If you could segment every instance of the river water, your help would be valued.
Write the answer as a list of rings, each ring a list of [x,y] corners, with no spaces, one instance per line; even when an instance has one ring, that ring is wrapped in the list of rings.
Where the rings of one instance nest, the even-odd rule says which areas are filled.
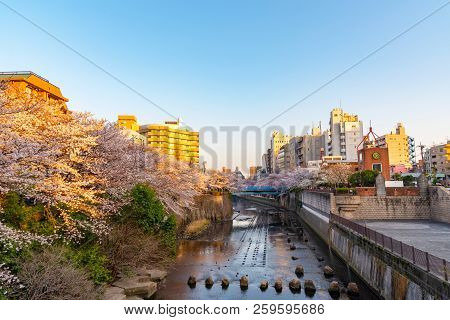
[[[304,225],[294,214],[270,207],[235,198],[232,205],[238,213],[233,214],[233,220],[213,224],[206,234],[197,240],[183,240],[179,243],[175,265],[171,269],[165,282],[156,295],[156,299],[270,299],[331,299],[328,290],[331,281],[337,281],[344,286],[351,280],[359,285],[361,299],[375,299],[376,297],[359,279],[350,272],[346,266],[330,252],[326,244]],[[289,281],[297,277],[294,271],[298,264],[303,265],[305,273],[300,279],[302,286],[301,293],[290,292],[288,285]],[[302,287],[305,279],[313,280],[317,290],[313,297],[306,296]],[[324,278],[323,268],[326,264],[335,269],[335,276],[331,278]],[[249,289],[244,291],[240,289],[239,280],[244,274],[249,278]],[[278,294],[273,287],[274,281],[280,277],[283,282],[283,290]],[[196,276],[197,284],[195,288],[191,288],[186,284],[190,275]],[[263,292],[258,286],[262,280],[269,280],[269,288]],[[225,277],[231,281],[228,289],[222,289],[221,280]],[[209,290],[204,284],[207,277],[212,277],[214,284]],[[296,250],[291,250],[289,240],[295,245]],[[299,228],[303,229],[303,236],[299,236]],[[340,299],[347,299],[346,295],[342,294]],[[319,258],[325,260],[320,263]],[[297,257],[298,261],[291,258]]]

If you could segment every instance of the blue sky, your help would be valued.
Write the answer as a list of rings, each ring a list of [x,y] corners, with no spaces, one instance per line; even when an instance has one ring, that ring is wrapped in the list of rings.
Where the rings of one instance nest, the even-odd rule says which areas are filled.
[[[174,115],[179,116],[196,131],[205,126],[260,126],[319,86],[447,1],[252,1],[52,1],[3,1]],[[450,115],[450,9],[449,5],[354,69],[272,123],[284,127],[295,126],[300,134],[302,127],[322,120],[323,128],[328,122],[330,109],[340,104],[346,111],[359,114],[366,125],[371,119],[375,131],[380,135],[392,130],[397,122],[403,122],[408,133],[422,143],[442,142],[450,136],[448,126]],[[141,123],[152,123],[170,120],[168,116],[0,4],[0,71],[32,70],[59,86],[68,98],[72,109],[92,112],[98,117],[114,121],[118,114],[136,114]],[[224,134],[219,134],[218,142],[211,145],[211,138],[206,135],[205,140],[219,155],[219,165],[242,166],[242,153],[249,154],[244,164],[253,165],[261,160],[251,136],[244,151],[239,132],[235,132],[229,152]],[[203,158],[212,163],[206,151]]]

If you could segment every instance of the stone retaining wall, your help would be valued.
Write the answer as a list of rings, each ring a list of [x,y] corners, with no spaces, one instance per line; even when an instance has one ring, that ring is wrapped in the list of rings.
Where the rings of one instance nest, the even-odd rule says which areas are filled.
[[[443,187],[429,187],[429,193],[431,212],[431,219],[442,222],[450,223],[450,191],[449,191]]]
[[[232,201],[231,194],[227,193],[223,194],[215,195],[209,194],[205,194],[197,197],[195,200],[196,203],[195,208],[191,209],[184,217],[183,223],[187,223],[191,222],[195,220],[206,219],[213,221],[221,221],[231,219],[233,214],[232,207]]]
[[[335,195],[331,193],[325,193],[313,191],[304,191],[302,194],[302,200],[304,204],[317,210],[326,213],[333,213],[348,219],[369,220],[402,219],[435,219],[431,214],[432,210],[429,197],[413,196],[370,196],[348,195]],[[448,211],[450,207],[450,195],[445,195],[440,191],[433,192],[435,199],[433,204],[436,220],[448,222],[450,216]]]
[[[396,196],[373,196],[361,197],[357,196],[347,197],[343,199],[337,199],[341,196],[336,196],[336,214],[341,215],[347,219],[370,220],[378,220],[421,219],[431,219],[430,206],[428,199],[417,196],[404,196],[400,197]],[[357,203],[358,201],[360,203],[352,210],[341,210],[346,206]]]

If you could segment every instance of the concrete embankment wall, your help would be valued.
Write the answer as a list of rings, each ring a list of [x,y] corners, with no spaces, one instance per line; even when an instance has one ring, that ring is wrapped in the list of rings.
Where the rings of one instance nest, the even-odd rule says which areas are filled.
[[[355,272],[371,287],[381,296],[386,299],[414,299],[418,300],[425,299],[448,299],[450,295],[450,287],[449,283],[417,267],[411,263],[393,254],[361,236],[335,224],[330,223],[330,246],[334,252],[340,256],[342,260],[346,261],[351,269]]]
[[[450,299],[450,284],[404,259],[379,246],[362,236],[334,223],[330,223],[322,210],[326,210],[329,202],[330,212],[340,204],[334,203],[336,197],[332,194],[306,191],[303,195],[299,193],[286,195],[279,200],[247,196],[246,199],[259,203],[295,211],[307,225],[317,233],[343,261],[347,263],[352,270],[376,292],[385,299]],[[389,200],[381,200],[375,206],[389,206]],[[411,200],[406,199],[396,204],[401,206]],[[395,209],[397,215],[402,211]],[[444,211],[443,218],[448,217]],[[436,203],[443,202],[441,198]],[[414,212],[420,212],[421,208]],[[351,197],[352,202],[356,199]],[[439,206],[436,211],[441,210]],[[303,208],[299,209],[302,203]],[[389,212],[389,208],[384,212]]]
[[[442,187],[429,187],[429,193],[431,212],[431,219],[442,222],[450,223],[450,191]]]
[[[219,221],[231,219],[233,214],[232,207],[232,196],[228,192],[227,193],[215,195],[211,194],[206,194],[199,196],[195,199],[195,207],[190,210],[185,216],[183,223],[187,223],[191,222],[195,220],[203,219],[207,219],[213,221]]]
[[[301,201],[302,197],[301,193],[296,193],[292,192],[287,196],[282,197],[278,201],[274,199],[265,198],[261,197],[256,197],[245,195],[239,195],[239,197],[246,199],[253,202],[278,208],[290,210],[297,213],[298,216],[324,241],[328,244],[328,228],[329,230],[328,218],[324,216],[321,212],[311,207],[302,206],[302,202]]]

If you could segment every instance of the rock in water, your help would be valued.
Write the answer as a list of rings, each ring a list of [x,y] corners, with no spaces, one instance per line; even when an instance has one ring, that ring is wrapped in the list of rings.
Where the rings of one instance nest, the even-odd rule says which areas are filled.
[[[213,286],[214,282],[212,278],[210,277],[208,277],[205,281],[205,285],[207,288],[211,288]]]
[[[301,290],[301,285],[300,280],[296,279],[292,279],[289,283],[289,287],[292,292],[295,293],[299,293]]]
[[[337,299],[339,299],[340,295],[340,291],[338,282],[336,281],[334,281],[330,283],[329,290],[328,290],[331,297],[336,300]]]
[[[310,297],[314,296],[315,292],[316,292],[316,288],[313,281],[311,280],[305,280],[304,285],[305,294]]]
[[[347,295],[351,298],[353,299],[359,297],[359,289],[356,283],[352,282],[349,282],[347,286]]]
[[[278,293],[282,292],[282,290],[283,286],[282,281],[281,279],[277,279],[275,282],[274,286],[277,293],[278,291]]]
[[[196,280],[195,276],[190,276],[187,283],[191,288],[195,288],[196,284]]]
[[[260,287],[261,291],[264,291],[268,288],[269,284],[267,280],[263,280],[262,282],[261,280]]]
[[[322,256],[318,256],[317,259],[320,263],[321,262],[325,260],[324,259]]]
[[[290,250],[296,250],[296,246],[293,244],[290,245]]]
[[[295,274],[299,277],[303,276],[304,274],[304,269],[302,265],[297,265],[297,266],[295,270]]]
[[[227,289],[229,285],[229,280],[227,278],[223,278],[222,281],[221,285],[223,289]]]
[[[292,256],[291,259],[294,260],[298,260],[299,258],[295,256]]]
[[[240,279],[240,284],[241,290],[247,290],[248,288],[249,282],[247,277],[246,276],[242,276]]]
[[[329,266],[325,266],[323,270],[325,277],[332,277],[334,274],[334,270]]]

